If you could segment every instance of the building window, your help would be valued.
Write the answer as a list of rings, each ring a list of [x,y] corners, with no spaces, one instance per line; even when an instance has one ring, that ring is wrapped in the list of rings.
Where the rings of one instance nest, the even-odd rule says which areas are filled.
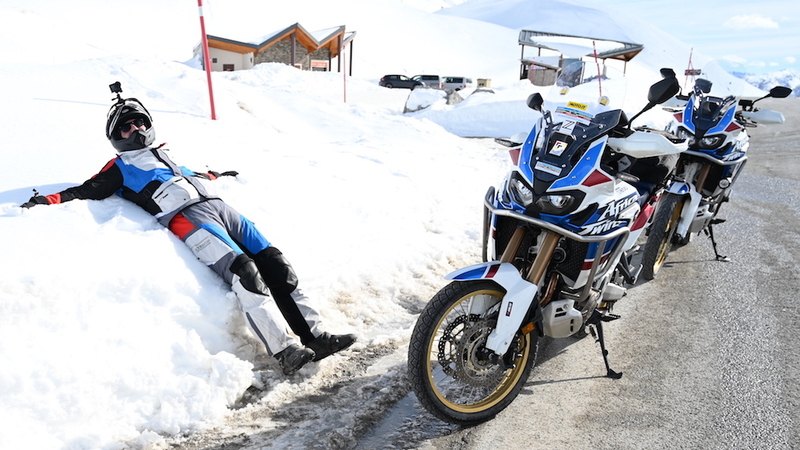
[[[212,63],[217,63],[217,61],[218,63],[217,58],[212,58]]]
[[[234,71],[234,64],[223,64],[223,71]]]

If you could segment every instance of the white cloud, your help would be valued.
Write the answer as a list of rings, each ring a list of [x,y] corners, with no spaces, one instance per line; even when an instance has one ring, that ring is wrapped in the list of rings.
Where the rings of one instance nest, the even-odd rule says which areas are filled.
[[[746,64],[748,61],[744,58],[737,55],[725,55],[720,58],[732,65],[737,66]]]
[[[792,56],[788,56],[783,59],[788,63],[793,64],[797,62],[797,58]]]
[[[740,30],[747,29],[765,29],[780,28],[777,22],[770,18],[755,14],[745,14],[736,16],[735,16],[727,20],[724,24],[725,27],[729,27]]]

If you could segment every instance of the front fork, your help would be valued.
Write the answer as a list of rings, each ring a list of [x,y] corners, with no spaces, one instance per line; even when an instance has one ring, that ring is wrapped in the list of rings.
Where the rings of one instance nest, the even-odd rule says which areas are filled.
[[[499,355],[505,355],[519,330],[527,333],[537,329],[542,329],[541,316],[541,306],[533,303],[537,299],[538,288],[560,238],[558,234],[546,230],[538,254],[524,278],[520,276],[519,270],[512,264],[527,232],[525,227],[517,227],[499,261],[487,262],[463,268],[448,274],[447,279],[459,281],[489,279],[499,284],[506,292],[502,300],[496,327],[487,339],[486,347]],[[523,326],[526,317],[532,321]]]

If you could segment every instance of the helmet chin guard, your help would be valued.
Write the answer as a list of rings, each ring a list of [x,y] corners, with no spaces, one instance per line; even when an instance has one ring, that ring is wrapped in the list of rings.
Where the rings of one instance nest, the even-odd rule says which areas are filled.
[[[116,137],[112,135],[110,141],[113,147],[119,151],[123,151],[136,150],[150,146],[155,140],[155,131],[152,125],[146,130],[135,130],[127,139],[123,139],[119,134],[118,129],[115,133]]]

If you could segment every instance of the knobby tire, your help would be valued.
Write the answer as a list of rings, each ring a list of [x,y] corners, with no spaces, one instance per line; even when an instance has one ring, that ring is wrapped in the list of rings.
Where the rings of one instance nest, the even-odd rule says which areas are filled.
[[[683,209],[683,197],[678,195],[666,192],[659,201],[644,249],[641,275],[647,280],[654,279],[670,252],[674,235]]]
[[[486,337],[494,328],[493,314],[496,322],[496,312],[505,293],[494,282],[485,280],[451,282],[436,294],[420,314],[411,337],[408,356],[409,380],[418,399],[425,409],[438,418],[450,423],[470,425],[489,420],[509,405],[519,393],[529,376],[535,362],[538,345],[538,336],[535,331],[526,335],[519,334],[510,347],[516,349],[514,367],[506,369],[487,360],[483,351]],[[476,314],[479,310],[469,309],[469,305],[481,304],[492,305],[483,310],[489,313]]]

